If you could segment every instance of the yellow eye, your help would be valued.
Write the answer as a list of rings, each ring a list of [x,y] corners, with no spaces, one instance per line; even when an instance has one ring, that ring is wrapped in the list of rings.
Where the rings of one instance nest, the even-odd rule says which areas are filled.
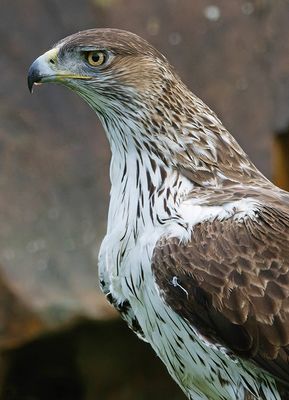
[[[94,67],[101,66],[106,60],[106,54],[102,51],[91,51],[87,53],[87,60],[90,65]]]

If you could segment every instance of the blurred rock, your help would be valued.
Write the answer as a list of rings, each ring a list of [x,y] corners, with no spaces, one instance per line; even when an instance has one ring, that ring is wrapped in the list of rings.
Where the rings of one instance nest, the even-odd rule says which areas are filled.
[[[289,33],[288,17],[289,2],[253,1],[227,2],[219,0],[204,5],[202,0],[191,2],[184,0],[148,1],[121,0],[107,1],[47,0],[1,1],[1,43],[0,74],[5,77],[0,86],[0,167],[0,257],[7,279],[12,282],[15,292],[49,325],[62,323],[78,315],[102,319],[111,310],[99,292],[97,280],[97,252],[105,230],[109,188],[108,171],[110,154],[104,134],[94,114],[80,99],[63,88],[50,85],[43,86],[30,96],[26,87],[27,68],[34,58],[49,48],[55,41],[75,31],[91,27],[110,26],[132,30],[145,37],[165,53],[191,88],[212,107],[266,175],[271,177],[272,137],[274,132],[286,129],[289,122],[289,42],[285,40]]]
[[[272,177],[272,140],[275,132],[288,132],[289,120],[289,46],[288,1],[255,0],[230,2],[223,0],[211,2],[179,0],[82,0],[25,0],[1,0],[0,49],[0,70],[2,79],[0,89],[0,261],[3,271],[3,278],[0,308],[0,346],[17,343],[42,331],[57,328],[80,316],[96,319],[109,318],[116,315],[98,290],[97,275],[97,252],[105,231],[109,186],[108,174],[110,153],[103,130],[94,114],[81,99],[61,87],[44,85],[31,96],[26,86],[27,70],[32,61],[58,40],[78,30],[107,26],[131,30],[146,38],[165,54],[191,89],[213,108],[266,176]],[[277,145],[275,154],[286,154]]]
[[[266,176],[272,177],[272,145],[274,133],[289,132],[289,46],[288,1],[256,0],[241,0],[233,2],[218,0],[212,2],[179,0],[28,0],[1,0],[0,47],[0,189],[0,261],[3,273],[0,277],[0,349],[16,347],[2,357],[2,400],[27,399],[118,399],[183,399],[147,346],[141,344],[119,321],[62,328],[80,316],[96,319],[107,319],[116,315],[98,290],[97,275],[97,252],[105,230],[109,188],[108,174],[110,153],[103,131],[94,114],[81,99],[61,87],[44,85],[31,96],[26,86],[27,69],[33,60],[61,38],[82,29],[107,26],[131,30],[146,38],[168,57],[189,87],[212,107]],[[283,137],[275,145],[275,163],[283,175],[286,156],[287,139]],[[277,182],[289,182],[287,173]],[[22,342],[34,339],[26,345]]]
[[[0,275],[0,348],[6,347],[13,347],[27,340],[37,336],[41,332],[43,331],[44,325],[39,317],[26,306],[24,301],[17,296],[5,281],[4,275]]]

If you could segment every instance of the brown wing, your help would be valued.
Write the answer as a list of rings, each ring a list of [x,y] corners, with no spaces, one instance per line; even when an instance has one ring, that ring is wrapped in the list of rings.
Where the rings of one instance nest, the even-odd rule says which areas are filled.
[[[210,340],[224,345],[240,356],[249,358],[281,380],[288,382],[289,376],[289,213],[280,209],[263,206],[256,214],[255,219],[247,218],[241,221],[231,219],[220,221],[203,222],[195,226],[190,241],[182,245],[177,238],[161,238],[155,248],[152,266],[156,281],[170,307],[185,318]]]

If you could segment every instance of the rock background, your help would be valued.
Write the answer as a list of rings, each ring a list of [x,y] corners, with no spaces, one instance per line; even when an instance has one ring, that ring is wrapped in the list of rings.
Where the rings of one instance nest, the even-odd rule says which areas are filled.
[[[99,292],[97,281],[97,253],[105,228],[109,190],[108,171],[110,153],[103,131],[93,112],[77,96],[58,86],[44,85],[30,97],[26,84],[27,69],[33,60],[61,38],[76,31],[94,27],[115,27],[130,30],[146,38],[167,56],[189,87],[212,107],[266,176],[289,189],[288,139],[289,123],[289,26],[288,22],[289,2],[285,0],[224,1],[188,0],[67,0],[1,0],[0,29],[0,192],[0,262],[1,266],[0,297],[0,345],[3,349],[21,347],[29,339],[33,342],[38,335],[59,334],[58,329],[74,329],[72,324],[77,318],[108,319],[116,315]],[[3,372],[16,359],[13,354],[5,357]],[[117,329],[112,346],[123,346]],[[112,373],[110,379],[117,375],[115,359],[111,357]],[[108,343],[105,335],[98,337],[100,347]],[[121,399],[116,395],[101,395],[100,399]],[[55,339],[56,353],[63,343]],[[134,391],[133,399],[148,399],[154,396],[137,397]],[[40,342],[45,353],[46,340]],[[89,369],[96,368],[90,358]],[[87,324],[87,332],[96,330]],[[107,329],[110,333],[111,325],[108,321]],[[79,398],[89,399],[82,393]],[[153,355],[150,362],[155,365]]]

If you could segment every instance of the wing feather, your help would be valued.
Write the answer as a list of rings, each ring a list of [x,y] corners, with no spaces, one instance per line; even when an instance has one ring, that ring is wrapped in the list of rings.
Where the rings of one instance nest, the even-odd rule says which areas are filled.
[[[170,238],[162,237],[157,244],[153,256],[152,267],[156,282],[160,288],[165,300],[170,307],[185,318],[205,336],[214,343],[222,344],[240,356],[249,358],[281,380],[289,380],[289,215],[284,208],[262,205],[258,210],[254,218],[247,217],[238,220],[234,218],[202,222],[194,226],[190,242],[181,244],[178,238]],[[172,285],[172,278],[177,279],[178,285]]]

